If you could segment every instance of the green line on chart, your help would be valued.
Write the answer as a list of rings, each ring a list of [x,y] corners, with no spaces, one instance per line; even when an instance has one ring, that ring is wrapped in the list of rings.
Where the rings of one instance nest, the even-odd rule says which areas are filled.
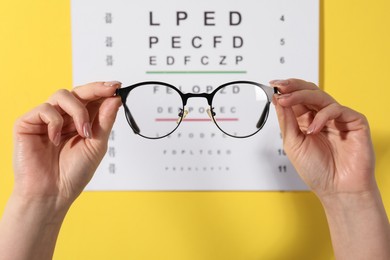
[[[226,70],[223,70],[219,71],[146,71],[146,74],[246,74],[247,72],[248,71],[240,70],[236,70],[230,71]]]

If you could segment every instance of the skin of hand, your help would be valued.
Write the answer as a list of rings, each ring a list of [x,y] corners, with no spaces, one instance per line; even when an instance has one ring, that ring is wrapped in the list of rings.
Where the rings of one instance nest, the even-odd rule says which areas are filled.
[[[51,259],[60,227],[67,210],[92,177],[107,148],[107,141],[119,107],[121,102],[119,98],[113,96],[120,83],[116,82],[98,82],[75,88],[71,91],[63,90],[57,92],[44,104],[34,109],[19,119],[15,125],[15,153],[14,157],[15,179],[14,190],[0,224],[0,259]],[[323,204],[328,218],[335,253],[338,259],[389,259],[389,230],[387,217],[380,199],[374,176],[374,156],[368,124],[365,117],[354,111],[338,104],[335,100],[311,83],[295,79],[270,82],[282,93],[272,100],[275,105],[283,137],[286,152],[302,178],[319,197]],[[350,197],[345,201],[345,194]]]
[[[114,97],[115,92],[120,86],[120,82],[97,82],[74,88],[72,91],[64,90],[59,90],[45,103],[32,110],[18,119],[14,128],[14,189],[6,207],[0,223],[0,260],[52,259],[57,238],[63,221],[69,208],[90,180],[107,150],[107,142],[121,102],[120,97]]]
[[[374,175],[375,171],[375,156],[370,134],[369,125],[365,116],[351,109],[341,105],[330,96],[312,83],[296,79],[270,81],[271,85],[278,88],[280,94],[274,96],[273,102],[275,106],[281,130],[286,153],[302,179],[318,196],[323,206],[327,217],[336,259],[390,259],[390,230],[387,216]]]
[[[338,103],[329,95],[312,83],[296,79],[290,79],[270,82],[273,86],[277,87],[281,94],[275,96],[274,100],[283,138],[285,151],[299,174],[309,187],[320,197],[341,193],[360,193],[377,189],[374,174],[375,157],[368,123],[365,116],[349,108],[343,106]]]
[[[50,199],[57,209],[67,208],[79,195],[90,180],[106,151],[109,135],[116,117],[117,112],[121,104],[120,98],[114,96],[116,89],[120,87],[120,82],[97,82],[74,88],[72,91],[64,90],[59,90],[45,103],[37,107],[23,116],[16,122],[14,130],[14,161],[15,181],[13,194],[25,198],[41,200]]]

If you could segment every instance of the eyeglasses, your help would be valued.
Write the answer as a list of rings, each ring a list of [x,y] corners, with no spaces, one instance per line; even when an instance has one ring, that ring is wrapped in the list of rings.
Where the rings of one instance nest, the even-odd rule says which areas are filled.
[[[270,104],[273,94],[277,93],[277,88],[270,87],[257,83],[249,81],[237,81],[226,83],[218,87],[209,93],[183,93],[177,87],[163,82],[153,81],[148,81],[135,84],[121,89],[117,89],[116,95],[121,97],[127,121],[134,133],[149,139],[159,139],[167,136],[173,133],[178,127],[182,121],[213,121],[220,130],[225,134],[232,137],[241,138],[249,137],[257,133],[264,125],[268,117]],[[206,98],[209,108],[201,110],[210,118],[190,118],[186,119],[187,114],[193,109],[186,109],[188,98]]]

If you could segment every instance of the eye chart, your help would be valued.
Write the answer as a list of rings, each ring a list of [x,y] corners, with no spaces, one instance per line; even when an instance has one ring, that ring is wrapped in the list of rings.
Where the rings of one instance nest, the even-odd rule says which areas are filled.
[[[238,80],[249,80],[267,85],[270,80],[294,77],[318,83],[319,59],[319,0],[197,0],[146,0],[140,1],[118,0],[73,0],[71,4],[72,26],[73,72],[74,85],[79,85],[94,81],[120,80],[124,87],[143,81],[162,81],[178,87],[184,92],[207,93],[227,82]],[[285,154],[275,111],[272,104],[268,119],[262,130],[252,137],[241,139],[226,136],[208,119],[206,99],[190,99],[186,107],[190,112],[186,118],[199,119],[183,121],[175,132],[163,139],[149,140],[135,134],[126,121],[123,107],[119,110],[116,121],[110,136],[107,153],[87,189],[92,190],[307,190],[306,186],[300,179]],[[171,104],[155,102],[147,104],[167,114],[172,110]],[[228,113],[234,110],[233,104],[222,109]]]

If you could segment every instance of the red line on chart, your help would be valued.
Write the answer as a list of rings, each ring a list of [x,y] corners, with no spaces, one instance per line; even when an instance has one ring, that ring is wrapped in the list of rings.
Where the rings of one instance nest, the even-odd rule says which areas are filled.
[[[212,121],[211,119],[207,118],[187,118],[189,119],[184,119],[181,121],[192,122],[208,122]],[[175,122],[179,120],[176,118],[156,118],[155,121],[158,122],[170,122],[174,121]],[[218,121],[237,121],[240,119],[236,118],[219,118],[215,120]]]

